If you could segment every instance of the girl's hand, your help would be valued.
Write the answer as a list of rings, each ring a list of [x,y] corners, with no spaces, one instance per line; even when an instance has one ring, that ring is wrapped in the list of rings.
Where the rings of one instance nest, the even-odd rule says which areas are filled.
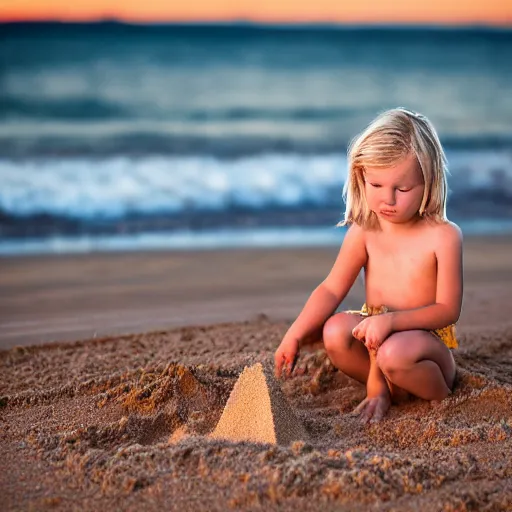
[[[275,353],[275,375],[277,379],[281,376],[290,376],[298,357],[299,349],[299,342],[297,339],[285,336]]]
[[[361,322],[353,329],[352,334],[355,338],[361,340],[370,351],[377,351],[380,346],[392,332],[392,316],[388,313],[383,314],[372,316],[365,319]]]

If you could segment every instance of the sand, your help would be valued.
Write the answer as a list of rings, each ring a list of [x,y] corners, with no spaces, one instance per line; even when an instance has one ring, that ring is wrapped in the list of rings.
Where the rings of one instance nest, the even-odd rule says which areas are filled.
[[[278,383],[272,374],[272,368],[268,367],[264,369],[262,363],[258,363],[249,367],[245,367],[234,386],[220,419],[210,436],[213,439],[224,439],[232,441],[247,441],[271,444],[287,445],[294,441],[306,441],[309,437],[304,428],[285,398]]]
[[[512,510],[512,240],[504,238],[466,239],[464,308],[458,327],[461,348],[454,352],[458,370],[455,392],[440,404],[416,400],[394,407],[380,424],[360,425],[350,413],[365,394],[364,387],[332,368],[320,344],[303,351],[292,378],[278,382],[283,395],[308,438],[275,444],[210,438],[244,369],[259,363],[270,368],[274,350],[315,283],[322,278],[336,254],[336,249],[183,253],[177,254],[100,255],[84,257],[0,259],[0,342],[6,349],[0,352],[0,483],[2,510],[247,510],[394,510],[399,511]],[[347,309],[361,306],[361,291],[358,283],[345,303]],[[39,343],[58,338],[59,343]]]

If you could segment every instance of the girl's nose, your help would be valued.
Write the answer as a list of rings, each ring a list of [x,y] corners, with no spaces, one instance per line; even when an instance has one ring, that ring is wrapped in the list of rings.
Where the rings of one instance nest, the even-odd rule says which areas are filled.
[[[395,191],[393,190],[387,190],[385,194],[384,200],[386,204],[391,206],[395,205],[396,201]]]

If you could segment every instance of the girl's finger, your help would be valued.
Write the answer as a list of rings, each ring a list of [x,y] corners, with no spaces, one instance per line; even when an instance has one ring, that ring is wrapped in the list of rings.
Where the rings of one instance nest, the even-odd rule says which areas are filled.
[[[297,363],[299,355],[297,352],[294,357],[292,362],[291,363],[291,367],[290,372],[293,372]]]
[[[376,407],[376,409],[371,419],[371,423],[375,423],[380,422],[383,418],[386,412],[386,410],[381,402],[379,402]]]
[[[373,416],[374,414],[375,409],[375,405],[373,402],[369,402],[368,406],[365,409],[361,414],[360,417],[360,421],[361,419],[362,423],[367,424]]]
[[[276,364],[275,373],[276,378],[280,378],[281,377],[282,369],[284,362],[284,356],[282,355],[278,357],[277,356],[275,363]]]
[[[368,402],[368,399],[365,398],[352,412],[353,415],[359,415],[365,408]]]

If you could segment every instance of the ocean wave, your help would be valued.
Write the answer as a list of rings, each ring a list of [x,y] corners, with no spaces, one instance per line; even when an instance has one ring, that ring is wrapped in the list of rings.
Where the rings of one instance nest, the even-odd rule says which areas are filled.
[[[100,160],[73,159],[16,161],[0,160],[0,207],[5,215],[26,216],[42,214],[75,218],[118,218],[130,215],[199,210],[221,210],[240,207],[259,208],[296,205],[304,203],[319,204],[332,201],[331,194],[341,186],[345,161],[344,156],[293,156],[269,155],[264,157],[224,160],[197,157],[153,158],[132,159],[124,157]]]
[[[42,96],[36,97],[22,97],[4,94],[0,99],[0,120],[29,120],[35,122],[47,120],[68,120],[72,121],[105,120],[163,120],[170,122],[262,121],[276,122],[283,121],[346,121],[353,117],[364,115],[378,110],[378,106],[369,106],[365,108],[338,107],[334,106],[317,107],[313,106],[264,108],[245,106],[230,106],[222,109],[211,105],[207,108],[167,109],[159,105],[138,105],[136,101],[124,102],[120,100],[114,101],[97,97],[65,97],[59,98]]]
[[[51,123],[11,126],[7,123],[0,127],[0,158],[7,160],[32,160],[69,158],[78,161],[101,159],[144,158],[176,158],[182,156],[208,158],[257,158],[269,154],[301,155],[305,157],[311,155],[338,153],[350,144],[350,137],[346,130],[326,132],[306,124],[299,127],[297,122],[288,123],[295,131],[286,133],[285,123],[278,127],[276,123],[264,123],[250,131],[241,126],[233,126],[221,133],[217,125],[199,127],[195,125],[185,134],[177,134],[171,123],[149,123],[144,125],[138,120],[135,126],[128,127],[114,123],[100,122],[95,124],[92,119],[86,124],[75,125]],[[479,133],[459,135],[447,133],[442,139],[444,147],[449,150],[478,150],[492,152],[512,151],[512,134]]]
[[[54,119],[85,120],[124,119],[130,117],[131,113],[128,107],[96,98],[92,97],[64,98],[29,98],[9,97],[5,95],[0,98],[0,120],[19,119],[29,119],[35,121],[45,119]]]
[[[211,157],[173,157],[85,159],[64,159],[0,160],[0,236],[32,233],[97,231],[102,232],[217,228],[222,226],[275,225],[283,224],[316,225],[338,222],[343,208],[341,193],[347,170],[347,158],[341,154],[311,155],[270,154],[228,160]],[[466,216],[481,217],[512,216],[512,153],[507,151],[450,151],[449,204],[453,212]]]

